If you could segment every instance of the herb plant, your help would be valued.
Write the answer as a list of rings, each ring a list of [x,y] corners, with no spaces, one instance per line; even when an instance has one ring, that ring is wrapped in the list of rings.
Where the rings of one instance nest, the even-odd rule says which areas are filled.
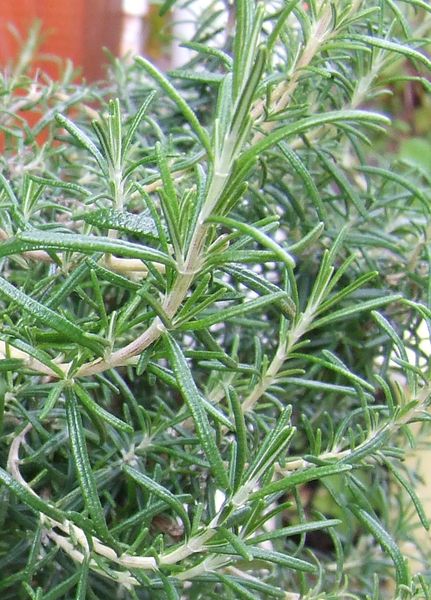
[[[165,75],[140,56],[132,64],[112,58],[107,82],[92,86],[77,82],[69,64],[56,82],[31,67],[36,37],[31,36],[16,64],[1,75],[0,255],[1,259],[0,404],[0,595],[2,599],[245,599],[431,598],[427,549],[420,535],[430,524],[416,492],[417,476],[403,458],[426,431],[430,398],[430,363],[424,332],[430,327],[430,174],[399,158],[381,140],[393,125],[379,110],[379,96],[406,80],[429,89],[426,44],[431,22],[430,5],[424,0],[293,0],[217,2],[169,2],[161,7],[162,12],[182,3],[196,24],[189,65]]]

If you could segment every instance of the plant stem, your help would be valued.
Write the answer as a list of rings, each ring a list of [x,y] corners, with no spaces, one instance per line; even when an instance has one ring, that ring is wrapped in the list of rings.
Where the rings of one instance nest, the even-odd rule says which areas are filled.
[[[300,338],[305,334],[313,319],[314,311],[306,311],[301,314],[296,324],[289,333],[286,341],[280,342],[274,357],[267,369],[261,380],[244,400],[242,404],[243,413],[252,411],[258,401],[271,385],[275,383],[279,372],[288,358],[290,353]]]

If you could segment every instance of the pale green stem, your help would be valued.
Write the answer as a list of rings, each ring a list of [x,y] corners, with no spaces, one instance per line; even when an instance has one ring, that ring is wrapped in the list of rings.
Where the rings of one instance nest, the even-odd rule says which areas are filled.
[[[331,5],[326,3],[319,18],[314,24],[308,40],[298,58],[288,82],[282,82],[276,86],[271,95],[269,109],[271,113],[276,113],[285,109],[288,105],[297,87],[305,68],[309,65],[324,43],[330,39],[335,33],[330,27],[332,19]],[[255,106],[252,112],[252,118],[256,121],[262,118],[265,110],[265,103],[262,99]],[[268,133],[277,125],[277,121],[270,121],[262,123],[261,128],[264,133]],[[253,144],[263,137],[263,133],[259,132],[254,136]]]
[[[280,342],[275,355],[264,375],[259,382],[245,399],[242,404],[242,409],[244,413],[251,411],[259,400],[268,389],[272,385],[276,382],[279,372],[288,358],[290,353],[298,341],[306,332],[314,317],[315,307],[312,307],[303,313],[302,313],[297,323],[288,334],[286,342]]]
[[[323,461],[334,460],[342,460],[349,456],[354,452],[357,452],[371,445],[376,436],[388,431],[388,432],[397,431],[412,421],[415,417],[420,415],[426,408],[431,394],[431,382],[428,385],[423,387],[416,397],[417,405],[407,412],[400,418],[386,423],[381,427],[370,432],[368,436],[357,446],[352,450],[351,448],[345,449],[334,448],[329,452],[321,454],[318,458]],[[281,474],[286,474],[309,467],[315,466],[315,463],[311,463],[303,459],[298,458],[290,460],[282,467],[276,465],[276,471]]]
[[[208,227],[206,220],[216,205],[230,176],[233,159],[232,155],[233,141],[227,136],[219,158],[216,157],[213,177],[209,186],[206,200],[201,210],[184,262],[178,266],[178,275],[172,290],[165,298],[162,307],[169,318],[173,318],[184,300],[195,277],[201,266]],[[100,359],[84,365],[78,370],[77,377],[101,372],[107,369],[123,365],[132,357],[140,353],[146,348],[152,344],[164,333],[165,328],[157,317],[146,331],[126,346],[112,353],[108,359]]]

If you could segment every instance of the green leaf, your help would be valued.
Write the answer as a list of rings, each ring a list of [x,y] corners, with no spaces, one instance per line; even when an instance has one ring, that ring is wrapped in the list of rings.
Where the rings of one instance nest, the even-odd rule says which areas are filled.
[[[221,224],[227,227],[238,230],[242,233],[246,234],[266,248],[274,252],[275,256],[281,261],[289,267],[294,268],[295,266],[295,261],[286,250],[259,229],[251,225],[246,224],[227,217],[216,216],[212,216],[207,219],[207,222]]]
[[[247,432],[244,418],[244,414],[236,391],[232,388],[226,390],[226,394],[229,401],[235,422],[236,442],[236,450],[233,481],[232,491],[236,492],[240,486],[245,470],[246,461],[248,460],[249,454],[247,443]]]
[[[177,69],[169,71],[169,76],[172,78],[182,79],[210,85],[211,84],[218,84],[222,81],[224,77],[222,74],[214,73],[210,71],[196,71],[188,69]]]
[[[387,296],[355,304],[346,308],[335,311],[330,314],[315,321],[310,325],[309,330],[325,326],[340,320],[345,319],[365,311],[370,311],[376,308],[379,308],[388,304],[402,299],[402,295],[396,294],[397,295]]]
[[[322,350],[322,354],[330,360],[326,361],[318,357],[304,353],[304,354],[297,352],[289,354],[290,358],[299,358],[322,366],[342,375],[356,384],[363,387],[372,393],[376,392],[374,386],[364,379],[358,376],[347,368],[334,354],[327,350]],[[315,383],[322,383],[319,381]]]
[[[365,44],[366,47],[372,46],[395,53],[398,53],[414,61],[418,61],[431,70],[431,62],[426,55],[416,50],[410,46],[404,45],[400,43],[385,39],[380,38],[373,36],[361,34],[357,34],[349,33],[349,40],[359,41]]]
[[[229,542],[237,553],[246,561],[251,561],[253,558],[252,554],[249,551],[246,543],[240,537],[236,535],[230,530],[223,527],[218,527],[217,530],[222,536],[225,540]]]
[[[388,553],[394,564],[396,571],[396,576],[398,585],[409,585],[409,573],[406,559],[403,556],[399,548],[393,539],[380,523],[372,516],[363,509],[354,505],[350,505],[349,508],[359,521],[364,528],[371,533],[379,544],[380,544],[384,551]]]
[[[250,312],[258,310],[265,306],[274,303],[282,298],[286,298],[286,293],[282,291],[269,294],[267,294],[261,297],[226,309],[220,310],[211,314],[207,317],[198,320],[187,322],[176,329],[181,330],[193,330],[205,328],[220,322],[229,320],[239,316],[243,316]]]
[[[95,531],[102,540],[112,542],[112,537],[108,530],[104,515],[104,511],[99,498],[95,477],[91,466],[81,417],[79,411],[75,388],[71,386],[66,386],[64,390],[66,398],[66,413],[69,436],[73,460],[85,505],[91,518]]]
[[[25,229],[27,226],[26,222],[22,218],[21,212],[19,209],[19,202],[9,182],[0,171],[0,184],[9,200],[12,205],[11,212],[13,217],[17,224],[21,229]]]
[[[45,419],[54,407],[63,391],[64,385],[64,381],[60,381],[53,385],[49,393],[46,401],[42,410],[39,415],[39,420],[42,421]]]
[[[69,320],[36,301],[13,286],[7,281],[0,277],[0,295],[14,303],[22,310],[34,318],[38,324],[42,323],[46,326],[50,327],[62,335],[68,340],[90,349],[99,355],[103,353],[104,347],[100,340],[91,334],[85,332]]]
[[[377,277],[378,273],[377,271],[373,271],[368,273],[363,274],[357,278],[348,285],[344,287],[339,291],[328,297],[325,301],[321,303],[317,310],[317,315],[327,311],[330,308],[341,301],[344,298],[348,296],[361,287],[373,279]],[[334,281],[334,276],[329,287],[332,288]],[[338,270],[337,273],[338,276]]]
[[[257,547],[253,547],[248,545],[247,549],[254,560],[261,560],[275,564],[302,572],[311,573],[315,573],[317,569],[315,565],[287,554],[271,550],[269,550]],[[227,548],[226,552],[231,554],[232,549]],[[222,552],[222,548],[217,551]]]
[[[54,310],[60,306],[65,299],[77,288],[79,284],[87,275],[89,271],[88,265],[84,262],[82,262],[71,272],[61,285],[57,287],[47,299],[44,305]]]
[[[166,596],[166,600],[180,600],[180,597],[175,587],[174,586],[175,579],[172,581],[166,576],[161,572],[160,571],[159,575],[163,583],[164,593],[165,591]]]
[[[330,174],[337,185],[340,191],[344,193],[348,200],[350,200],[358,212],[362,217],[367,218],[368,214],[364,204],[357,191],[340,168],[336,164],[335,160],[330,160],[330,158],[326,157],[324,153],[316,149],[315,152],[324,166],[328,176]]]
[[[279,147],[287,160],[295,175],[296,175],[302,180],[308,195],[316,210],[319,219],[324,219],[326,216],[326,211],[324,207],[318,190],[314,180],[305,166],[296,153],[284,142],[280,142]],[[298,0],[294,0],[295,4]]]
[[[342,521],[338,519],[326,519],[328,520],[315,521],[307,523],[301,523],[297,525],[279,528],[273,531],[269,531],[252,537],[253,538],[247,540],[247,543],[252,544],[257,544],[265,541],[292,536],[302,535],[312,531],[316,531],[327,528],[342,525]]]
[[[211,470],[219,486],[224,490],[229,487],[228,477],[219,451],[216,444],[200,395],[195,383],[191,372],[180,348],[173,338],[168,333],[165,338],[171,364],[181,393],[191,413],[196,430],[200,443],[208,461],[211,466]]]
[[[125,464],[122,469],[136,482],[168,505],[172,510],[176,514],[180,517],[184,525],[184,527],[187,537],[190,533],[190,522],[187,513],[182,504],[171,492],[149,477],[135,469]]]
[[[321,236],[323,232],[324,228],[324,223],[320,222],[310,231],[301,239],[297,242],[293,244],[288,247],[288,251],[293,254],[299,254],[312,247],[312,246]]]
[[[308,130],[328,124],[342,124],[350,122],[367,125],[387,125],[390,123],[389,119],[379,114],[366,111],[341,110],[317,115],[301,119],[294,123],[283,126],[277,129],[255,144],[249,149],[244,152],[238,162],[239,169],[254,157],[258,156],[270,148],[283,140],[295,135],[300,135],[307,132]]]
[[[343,464],[335,464],[319,467],[309,467],[295,473],[295,472],[277,481],[271,483],[265,486],[259,491],[252,493],[251,500],[254,500],[267,497],[271,494],[288,491],[293,487],[299,485],[315,480],[319,480],[325,477],[339,474],[347,472],[353,468],[349,465]]]
[[[115,287],[128,289],[134,291],[140,290],[141,285],[123,276],[113,272],[99,264],[90,258],[86,258],[86,263],[101,279],[106,281],[114,285]]]
[[[87,591],[89,574],[90,566],[89,568],[90,560],[89,555],[81,565],[79,581],[78,580],[78,585],[76,593],[75,600],[86,600],[88,596],[87,595]]]
[[[155,147],[156,151],[157,162],[160,172],[161,179],[169,202],[170,210],[170,215],[175,219],[179,220],[179,210],[178,199],[174,183],[169,169],[166,155],[159,141],[157,142]]]
[[[235,593],[235,598],[247,600],[258,600],[259,597],[252,593],[243,585],[229,576],[226,576],[219,572],[218,571],[217,576],[224,585]]]
[[[400,356],[403,361],[408,364],[409,362],[407,352],[405,345],[402,340],[398,334],[394,329],[387,319],[380,314],[374,311],[370,312],[379,325],[385,332],[392,341],[398,350]],[[413,375],[408,369],[406,374],[409,384],[410,389],[413,390],[414,388],[414,380]]]
[[[103,420],[105,422],[117,429],[126,433],[134,433],[133,427],[132,427],[114,415],[107,411],[93,400],[84,388],[78,385],[75,385],[74,390],[80,400],[87,410]]]
[[[156,95],[155,91],[149,93],[147,97],[133,118],[127,129],[127,133],[123,141],[123,160],[126,155],[135,134],[138,128],[150,105]]]
[[[386,180],[395,182],[411,192],[422,204],[429,213],[430,210],[429,201],[427,196],[419,186],[414,184],[409,178],[404,175],[378,167],[366,165],[361,165],[358,170],[365,173],[379,175]]]
[[[268,38],[267,45],[269,49],[272,49],[279,38],[282,32],[286,22],[289,16],[296,6],[301,0],[289,0],[280,12],[277,20],[271,33]]]
[[[230,70],[232,66],[232,58],[228,54],[217,48],[210,46],[194,41],[188,41],[181,44],[182,47],[194,50],[199,53],[205,55],[209,56],[213,56],[219,59],[222,64]]]
[[[60,600],[66,597],[68,592],[73,588],[80,579],[80,575],[79,571],[77,571],[69,577],[53,587],[44,595],[43,600]]]
[[[207,295],[201,302],[195,301],[192,305],[192,302],[188,303],[187,307],[184,305],[183,309],[179,312],[176,321],[175,319],[176,328],[182,325],[183,322],[190,322],[191,318],[203,311],[208,307],[214,304],[219,301],[222,301],[227,294],[227,290],[225,288],[221,288],[212,294]]]
[[[87,189],[82,186],[75,183],[70,182],[66,182],[52,178],[44,177],[38,176],[40,175],[30,174],[30,180],[42,185],[65,190],[69,192],[74,192],[81,196],[85,198],[92,195]]]
[[[137,258],[143,261],[151,261],[173,267],[175,263],[171,257],[155,249],[123,240],[100,236],[93,236],[69,233],[65,234],[32,230],[24,232],[0,245],[0,257],[23,252],[29,250],[41,249],[46,250],[68,250],[85,253],[105,252],[131,258]]]
[[[63,115],[57,113],[56,118],[58,124],[69,132],[72,137],[93,156],[102,170],[106,171],[107,162],[95,144],[89,137],[88,135],[79,128],[69,119]]]
[[[223,267],[223,271],[227,273],[236,279],[244,285],[259,294],[277,293],[281,291],[276,285],[268,281],[263,277],[258,274],[244,268],[235,266],[230,266],[228,267]],[[286,296],[286,297],[276,302],[275,304],[286,317],[293,317],[295,314],[295,306],[290,297]]]
[[[265,47],[262,45],[257,48],[255,56],[254,63],[251,68],[251,72],[242,88],[239,96],[235,105],[235,109],[231,123],[231,135],[237,141],[234,156],[236,155],[236,150],[239,150],[244,145],[244,137],[248,132],[248,128],[251,127],[251,119],[249,115],[256,92],[257,87],[261,82],[267,58],[267,52]],[[251,56],[247,56],[247,60],[250,60]],[[244,57],[248,52],[243,52]]]
[[[42,550],[42,533],[43,529],[42,522],[40,522],[37,527],[34,538],[32,542],[26,566],[26,571],[28,579],[32,577],[35,571],[38,570],[40,557]]]
[[[263,582],[261,578],[254,578],[252,579],[248,579],[246,583],[247,587],[247,591],[250,590],[254,590],[260,594],[258,597],[261,598],[278,598],[282,600],[286,600],[286,594],[285,590],[282,590],[274,585],[272,585]],[[229,581],[240,586],[244,590],[244,577],[242,576],[235,577],[231,575],[225,576]],[[220,573],[217,573],[217,578],[219,577]],[[236,599],[235,595],[232,597]]]
[[[141,287],[137,293],[138,293],[153,310],[163,324],[167,329],[172,329],[172,323],[170,319],[163,308],[161,304],[151,292],[147,291],[146,287]]]
[[[164,16],[174,5],[176,1],[177,0],[165,0],[161,6],[159,12],[160,16]]]
[[[398,482],[405,490],[409,496],[412,501],[417,513],[420,520],[424,528],[429,532],[430,526],[430,522],[427,516],[421,501],[418,496],[414,489],[412,484],[403,477],[401,475],[395,467],[388,461],[386,461],[385,464]]]
[[[224,364],[228,368],[234,369],[237,365],[236,361],[224,351],[214,338],[209,332],[208,330],[201,330],[195,333],[196,337],[205,347],[209,348],[209,350],[219,354],[219,358],[218,360]]]
[[[259,264],[267,262],[273,262],[276,258],[273,252],[268,251],[250,250],[225,250],[227,251],[210,254],[206,262],[206,266],[235,263],[242,264]]]
[[[247,94],[246,89],[251,87],[254,88],[256,84],[250,86],[250,82],[254,77],[256,70],[256,64],[258,65],[257,70],[259,73],[262,67],[260,64],[262,58],[258,56],[262,48],[259,43],[264,15],[264,7],[263,3],[250,2],[250,0],[238,0],[236,7],[236,30],[234,38],[234,45],[233,52],[234,56],[233,67],[233,85],[234,97],[237,101],[237,105],[242,104],[242,94]],[[245,103],[248,108],[250,100],[248,96]]]
[[[212,155],[212,151],[208,134],[200,124],[198,119],[193,111],[190,107],[164,75],[159,71],[148,61],[142,57],[137,57],[135,60],[137,64],[143,68],[160,86],[176,105],[198,137],[210,158]]]
[[[157,159],[163,185],[163,189],[159,190],[160,202],[165,218],[172,243],[174,247],[177,257],[181,257],[181,239],[179,227],[180,219],[179,204],[175,188],[168,166],[165,154],[162,150],[160,143],[156,143],[156,149]]]
[[[43,500],[27,487],[25,487],[11,476],[7,471],[0,467],[0,482],[3,484],[27,506],[38,514],[41,513],[59,522],[63,522],[65,517],[64,513],[45,500]]]
[[[8,336],[0,333],[0,339],[11,346],[20,350],[37,361],[38,361],[48,369],[50,374],[55,373],[59,378],[64,379],[64,373],[46,352],[38,348],[36,348],[25,341]]]
[[[91,224],[104,229],[112,229],[149,238],[153,240],[158,240],[158,230],[148,210],[139,214],[135,214],[125,211],[120,211],[112,209],[99,209],[89,212],[77,214],[74,218],[76,220],[82,220],[87,223]]]
[[[391,429],[390,424],[387,424],[374,431],[370,437],[365,439],[365,440],[349,451],[345,457],[341,459],[341,463],[353,464],[357,463],[366,457],[375,455],[389,440],[391,433]]]
[[[260,478],[265,475],[270,467],[274,465],[282,452],[287,448],[295,433],[296,429],[291,425],[290,420],[292,410],[290,406],[282,411],[274,428],[270,430],[260,444],[255,455],[243,477],[243,481],[252,481]],[[241,490],[237,493],[241,496]]]
[[[203,406],[209,415],[210,415],[221,425],[230,430],[232,429],[232,424],[220,409],[216,406],[208,401],[204,396],[200,394],[200,398]],[[168,370],[150,362],[147,366],[148,372],[153,374],[172,387],[179,388],[178,381],[171,374]]]
[[[8,358],[4,359],[0,359],[0,373],[3,372],[7,372],[12,371],[17,372],[23,367],[24,361],[21,359]]]

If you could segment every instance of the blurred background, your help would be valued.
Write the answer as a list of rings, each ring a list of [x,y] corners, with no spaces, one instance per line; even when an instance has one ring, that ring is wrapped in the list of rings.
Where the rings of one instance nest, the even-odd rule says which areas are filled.
[[[80,67],[82,76],[90,82],[102,78],[104,74],[104,65],[107,61],[103,48],[107,48],[113,55],[122,56],[128,54],[144,54],[159,66],[165,68],[173,66],[171,57],[181,62],[177,49],[173,53],[170,41],[172,32],[168,16],[163,19],[159,16],[160,6],[147,0],[56,0],[0,0],[0,68],[4,68],[16,55],[31,26],[38,20],[42,34],[40,48],[39,65],[54,78],[59,75],[62,59],[71,59],[75,66]]]

